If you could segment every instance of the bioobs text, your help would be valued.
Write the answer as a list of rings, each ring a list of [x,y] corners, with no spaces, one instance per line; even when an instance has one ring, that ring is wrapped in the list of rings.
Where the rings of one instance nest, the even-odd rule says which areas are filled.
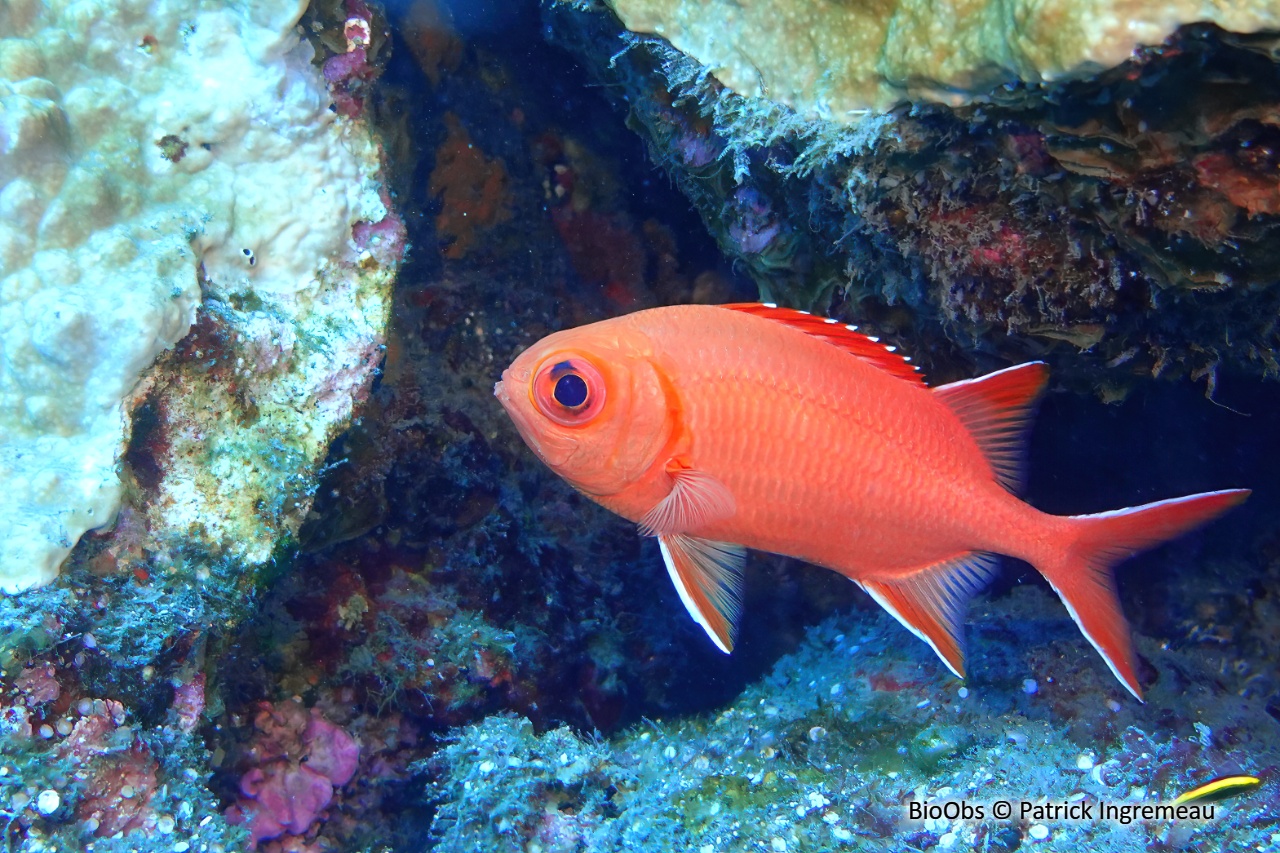
[[[982,804],[975,804],[962,800],[939,803],[925,803],[914,801],[907,803],[907,817],[909,821],[937,820],[941,819],[952,820],[967,820],[980,821],[986,818],[986,807]]]

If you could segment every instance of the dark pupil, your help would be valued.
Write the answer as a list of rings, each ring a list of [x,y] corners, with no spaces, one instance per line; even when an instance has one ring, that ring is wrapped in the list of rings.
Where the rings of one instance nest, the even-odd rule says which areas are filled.
[[[567,408],[576,408],[580,406],[586,401],[588,393],[586,383],[580,375],[570,373],[562,376],[556,382],[553,395],[558,403]]]

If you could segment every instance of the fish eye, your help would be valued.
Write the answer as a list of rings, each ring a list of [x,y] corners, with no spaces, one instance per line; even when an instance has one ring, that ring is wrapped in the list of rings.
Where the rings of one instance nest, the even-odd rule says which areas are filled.
[[[566,408],[573,409],[581,407],[588,400],[588,388],[585,380],[579,375],[575,373],[567,373],[560,376],[555,383],[553,395],[555,400]]]
[[[538,408],[543,415],[564,426],[579,426],[589,422],[604,408],[605,388],[603,378],[597,369],[586,359],[578,357],[559,357],[548,360],[538,371],[533,384],[533,396]]]

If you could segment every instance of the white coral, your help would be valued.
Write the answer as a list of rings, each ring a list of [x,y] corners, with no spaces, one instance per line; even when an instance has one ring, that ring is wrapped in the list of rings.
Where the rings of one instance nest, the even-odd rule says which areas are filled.
[[[329,94],[294,26],[306,5],[298,0],[219,2],[192,0],[0,0],[0,87],[0,485],[0,588],[11,593],[49,581],[83,532],[111,521],[121,497],[118,462],[129,428],[128,397],[158,354],[186,335],[201,299],[200,273],[215,296],[252,293],[287,323],[320,295],[325,271],[351,251],[352,224],[380,220],[386,212],[378,198],[376,146],[329,109]],[[379,329],[361,328],[356,351],[366,352],[377,343]]]
[[[1081,77],[1122,63],[1141,45],[1158,45],[1183,23],[1208,22],[1239,33],[1280,28],[1280,6],[1273,0],[883,0],[874,3],[839,0],[606,0],[630,30],[664,36],[678,49],[709,68],[722,83],[741,95],[770,98],[804,113],[845,122],[855,121],[867,110],[883,110],[906,98],[960,103],[1000,82],[1018,78],[1031,82]]]

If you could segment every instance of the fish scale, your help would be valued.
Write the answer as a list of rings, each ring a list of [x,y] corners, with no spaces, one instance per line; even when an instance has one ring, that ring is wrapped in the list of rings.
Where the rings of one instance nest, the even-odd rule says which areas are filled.
[[[904,557],[893,539],[918,539],[921,532],[943,541],[942,547],[908,560],[913,568],[958,552],[947,529],[964,523],[954,498],[944,507],[930,504],[945,501],[959,471],[979,466],[959,464],[946,471],[905,464],[907,457],[931,458],[914,433],[891,426],[912,421],[911,398],[894,407],[871,405],[864,382],[853,381],[822,363],[832,347],[819,341],[813,353],[797,352],[793,342],[791,360],[771,359],[774,373],[766,383],[746,381],[703,383],[692,377],[682,401],[690,431],[696,436],[691,461],[722,479],[734,494],[741,517],[697,532],[710,538],[732,541],[763,550],[788,549],[801,558],[838,570],[845,566],[890,571],[904,567],[901,559],[882,566],[859,531],[869,529]],[[736,448],[734,423],[751,423],[752,447]],[[696,355],[700,369],[729,348],[706,346]],[[792,485],[790,493],[779,494],[771,487],[775,481]],[[737,372],[750,376],[759,371],[742,364]],[[921,529],[932,518],[945,529]],[[667,353],[676,350],[674,342],[664,342]],[[950,426],[959,434],[964,429],[954,421]],[[976,446],[969,442],[971,454],[980,455]],[[837,367],[862,368],[862,362]],[[780,391],[788,404],[778,405]]]
[[[1021,450],[1031,411],[1046,382],[1045,365],[1032,362],[930,390],[905,356],[848,326],[768,304],[656,308],[550,335],[519,356],[494,389],[525,441],[546,464],[589,497],[658,537],[663,561],[687,610],[720,649],[731,651],[740,607],[745,548],[794,556],[837,571],[855,581],[911,632],[928,643],[950,670],[964,676],[962,622],[967,602],[997,571],[993,553],[1025,559],[1047,578],[1086,637],[1125,687],[1141,699],[1131,638],[1115,592],[1112,567],[1127,556],[1184,533],[1244,500],[1248,490],[1223,490],[1088,516],[1058,517],[1043,513],[1017,499]],[[561,400],[557,382],[573,374],[572,390]]]

